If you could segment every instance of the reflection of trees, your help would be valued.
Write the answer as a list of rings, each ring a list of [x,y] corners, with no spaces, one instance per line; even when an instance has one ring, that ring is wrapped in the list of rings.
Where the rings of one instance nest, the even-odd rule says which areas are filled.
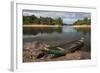
[[[83,51],[87,51],[90,52],[91,50],[91,28],[85,27],[87,28],[81,28],[83,27],[79,28],[73,28],[78,32],[83,34],[81,36],[85,38],[84,42],[84,46],[80,49]]]
[[[55,32],[60,33],[62,32],[62,27],[46,27],[48,28],[44,27],[39,28],[41,27],[39,27],[35,28],[37,27],[33,28],[34,27],[30,28],[23,28],[23,34],[29,35],[33,35],[31,34],[35,35],[39,33],[51,33]]]
[[[80,32],[84,34],[84,35],[91,32],[89,31],[92,29],[88,28],[73,28],[78,32]]]

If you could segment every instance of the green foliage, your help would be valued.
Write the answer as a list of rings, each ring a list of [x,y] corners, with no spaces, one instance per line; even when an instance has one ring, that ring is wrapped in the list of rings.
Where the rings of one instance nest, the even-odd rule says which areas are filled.
[[[31,19],[30,18],[29,16],[23,16],[23,24],[29,24]]]
[[[91,23],[91,19],[90,19],[86,17],[82,20],[78,20],[72,24],[77,25],[81,25],[85,24],[86,25],[90,25]]]
[[[61,25],[62,23],[63,25],[62,19],[60,17],[55,20],[55,24]]]
[[[50,17],[43,17],[39,16],[41,17],[37,17],[34,15],[30,16],[23,16],[23,22],[24,26],[26,24],[36,24],[49,25],[62,25],[63,23],[62,19],[60,17],[55,19],[54,19]]]

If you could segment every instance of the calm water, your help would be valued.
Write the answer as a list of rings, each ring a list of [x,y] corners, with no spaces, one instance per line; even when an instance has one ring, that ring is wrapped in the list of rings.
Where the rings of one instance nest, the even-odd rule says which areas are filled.
[[[86,38],[85,39],[85,43],[84,47],[86,51],[90,51],[90,38],[91,40],[90,36],[91,36],[90,32],[90,28],[75,28],[71,26],[64,26],[62,27],[44,27],[40,28],[42,27],[35,28],[37,27],[33,28],[34,27],[30,28],[23,28],[23,43],[28,42],[32,42],[37,41],[44,42],[51,45],[55,45],[60,43],[68,41],[69,42],[74,40],[79,39],[82,37]]]

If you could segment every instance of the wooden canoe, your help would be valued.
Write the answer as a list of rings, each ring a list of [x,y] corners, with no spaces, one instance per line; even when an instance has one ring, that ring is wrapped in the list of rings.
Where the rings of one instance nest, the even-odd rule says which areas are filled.
[[[51,47],[46,47],[40,50],[44,52],[45,52],[49,55],[52,55],[54,57],[58,57],[63,56],[70,52],[73,52],[80,49],[84,44],[84,38],[82,38],[74,42],[70,45],[71,46],[67,48],[67,50],[61,47],[61,46],[66,45],[68,44],[66,43],[58,45],[57,45],[54,47],[55,46]],[[39,56],[41,56],[40,54]],[[45,55],[45,54],[44,53],[44,55]]]

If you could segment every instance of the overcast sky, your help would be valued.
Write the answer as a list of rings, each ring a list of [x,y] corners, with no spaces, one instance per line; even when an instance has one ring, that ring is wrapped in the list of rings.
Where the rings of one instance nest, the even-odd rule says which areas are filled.
[[[61,17],[63,21],[63,23],[70,24],[74,23],[75,21],[79,19],[83,19],[85,17],[91,18],[91,14],[90,13],[76,12],[62,12],[58,11],[60,12],[56,11],[46,11],[32,10],[23,10],[23,16],[29,16],[34,15],[38,17],[42,16],[43,17],[50,17],[55,19],[56,18]]]

